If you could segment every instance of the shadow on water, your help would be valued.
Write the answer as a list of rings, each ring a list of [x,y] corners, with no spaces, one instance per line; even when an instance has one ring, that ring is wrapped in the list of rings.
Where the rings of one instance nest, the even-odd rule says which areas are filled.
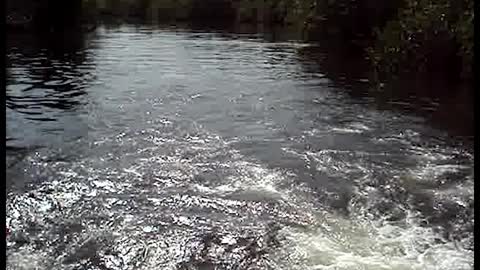
[[[53,135],[64,128],[61,123],[79,117],[82,106],[88,100],[84,97],[87,93],[85,89],[95,76],[92,74],[93,64],[88,48],[86,36],[80,32],[60,35],[10,34],[7,38],[7,86],[6,93],[7,119],[7,137],[11,138],[10,142],[15,143],[16,139],[33,138],[35,134],[24,134],[29,129],[25,126],[35,126],[37,130],[50,131]],[[30,145],[35,142],[24,142],[24,144]],[[65,116],[71,118],[66,120]]]
[[[362,52],[358,49],[349,47],[335,42],[326,42],[312,46],[299,48],[299,54],[302,59],[303,67],[307,73],[322,73],[336,86],[354,99],[362,100],[374,105],[376,109],[396,111],[425,118],[432,127],[445,131],[450,135],[459,139],[470,145],[473,141],[474,128],[473,113],[473,93],[471,85],[458,84],[447,82],[441,77],[399,79],[390,81],[381,88],[370,82],[371,68]]]

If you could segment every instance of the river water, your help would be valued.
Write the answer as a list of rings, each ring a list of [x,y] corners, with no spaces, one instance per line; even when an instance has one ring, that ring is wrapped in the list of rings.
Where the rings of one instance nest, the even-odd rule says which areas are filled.
[[[473,269],[474,179],[472,146],[452,129],[438,127],[425,115],[409,109],[413,101],[389,100],[390,108],[379,106],[374,94],[369,93],[365,77],[345,78],[331,66],[355,69],[351,63],[333,58],[321,46],[284,39],[279,41],[266,34],[195,30],[150,26],[120,25],[99,28],[93,33],[37,38],[30,35],[10,35],[7,47],[7,226],[7,269],[349,269],[448,270]],[[431,100],[422,105],[428,113],[438,107],[438,102]]]

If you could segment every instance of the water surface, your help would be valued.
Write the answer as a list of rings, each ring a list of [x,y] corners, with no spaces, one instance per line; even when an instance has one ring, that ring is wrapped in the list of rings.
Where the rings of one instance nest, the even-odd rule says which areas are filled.
[[[473,269],[473,159],[473,150],[459,130],[439,127],[427,116],[414,110],[412,100],[390,99],[382,103],[370,93],[363,70],[347,57],[335,57],[335,49],[290,40],[272,41],[271,35],[125,25],[101,27],[93,33],[41,39],[26,35],[11,35],[8,41],[7,124],[7,226],[12,232],[7,240],[8,269],[403,269]],[[421,103],[426,112],[438,111],[439,103],[433,99]]]

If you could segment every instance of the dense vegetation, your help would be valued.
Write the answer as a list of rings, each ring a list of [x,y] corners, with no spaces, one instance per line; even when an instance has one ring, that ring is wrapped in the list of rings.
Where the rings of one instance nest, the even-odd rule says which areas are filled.
[[[399,9],[396,17],[388,22],[385,27],[377,30],[377,43],[371,54],[371,59],[383,71],[396,73],[400,71],[427,72],[439,75],[447,73],[451,76],[460,76],[467,78],[472,76],[473,60],[473,0],[408,0],[403,7]]]
[[[313,36],[318,38],[320,34],[332,34],[349,41],[360,41],[365,48],[369,58],[377,71],[385,76],[403,73],[425,73],[441,76],[448,74],[449,78],[457,79],[461,75],[464,79],[472,77],[473,53],[473,0],[393,0],[389,1],[369,0],[310,0],[316,7],[311,13],[309,19],[309,27]]]

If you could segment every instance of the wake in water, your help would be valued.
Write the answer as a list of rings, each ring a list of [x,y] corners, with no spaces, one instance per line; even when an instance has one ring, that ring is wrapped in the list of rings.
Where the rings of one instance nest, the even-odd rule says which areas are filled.
[[[55,154],[39,151],[26,157],[21,166],[28,166],[28,172],[48,180],[33,184],[26,193],[9,192],[7,204],[7,225],[12,232],[7,241],[8,269],[413,269],[473,269],[473,251],[454,240],[446,238],[432,227],[421,225],[425,218],[407,202],[387,201],[385,192],[401,191],[402,185],[389,182],[390,188],[366,184],[367,178],[358,180],[355,191],[346,203],[347,212],[342,212],[325,202],[339,195],[326,192],[322,194],[327,200],[321,202],[321,191],[315,191],[292,172],[268,168],[240,154],[220,138],[195,127],[186,132],[172,121],[163,121],[163,128],[121,134],[113,138],[105,138],[90,144],[95,154],[84,153],[83,157],[73,159],[55,158]],[[316,163],[316,170],[332,174],[350,171],[347,167],[341,168],[341,153],[307,152],[297,154],[308,156],[312,166]],[[384,203],[394,205],[376,215]],[[463,240],[473,239],[471,232]],[[366,164],[357,163],[357,170]]]

